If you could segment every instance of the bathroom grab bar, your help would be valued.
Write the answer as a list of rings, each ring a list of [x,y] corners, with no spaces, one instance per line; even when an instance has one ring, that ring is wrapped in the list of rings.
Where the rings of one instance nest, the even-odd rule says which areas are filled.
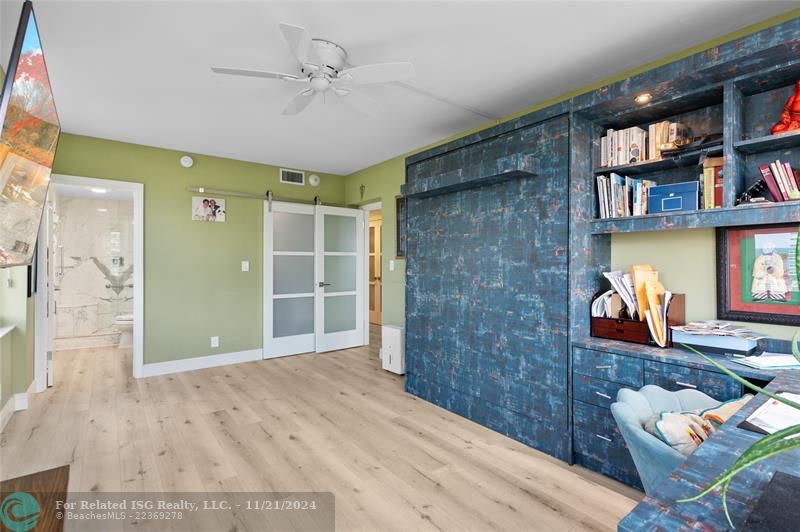
[[[106,288],[132,288],[135,286],[131,283],[132,284],[118,285],[114,285],[107,283],[105,285]]]

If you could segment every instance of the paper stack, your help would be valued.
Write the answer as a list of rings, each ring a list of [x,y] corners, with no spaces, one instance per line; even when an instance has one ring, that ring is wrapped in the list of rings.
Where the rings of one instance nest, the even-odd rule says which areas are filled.
[[[673,296],[671,292],[667,291],[659,280],[658,272],[649,265],[645,264],[638,264],[632,266],[634,288],[638,307],[637,314],[641,321],[647,321],[653,339],[660,347],[666,347],[668,340],[668,321],[667,317],[671,301]]]
[[[612,272],[604,272],[603,274],[609,281],[614,292],[619,295],[631,319],[637,318],[637,310],[636,297],[634,293],[634,288],[633,281],[630,274],[624,274],[620,271],[614,271]],[[608,314],[607,317],[616,318],[620,316]]]

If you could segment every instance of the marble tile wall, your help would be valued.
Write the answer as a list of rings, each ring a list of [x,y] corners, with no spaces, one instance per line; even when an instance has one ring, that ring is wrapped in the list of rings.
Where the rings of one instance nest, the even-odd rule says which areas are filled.
[[[133,313],[133,215],[131,202],[75,197],[57,196],[55,203],[56,219],[55,226],[56,244],[54,262],[55,269],[56,331],[56,348],[92,347],[112,344],[118,341],[119,331],[114,325],[116,315]]]

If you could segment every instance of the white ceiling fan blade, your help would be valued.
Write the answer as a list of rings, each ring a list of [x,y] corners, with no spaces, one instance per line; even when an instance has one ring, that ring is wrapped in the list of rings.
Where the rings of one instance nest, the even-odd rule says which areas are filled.
[[[276,72],[224,67],[211,67],[212,71],[219,74],[224,74],[253,77],[284,80],[289,81],[306,81],[309,79],[304,77],[303,78],[290,74]]]
[[[339,79],[359,84],[383,83],[403,80],[411,78],[416,75],[413,65],[409,62],[396,62],[394,63],[383,63],[352,67],[344,70],[339,75]]]
[[[299,92],[287,105],[282,112],[283,115],[294,115],[299,113],[309,105],[316,95],[316,93],[312,88]]]
[[[343,100],[347,105],[364,114],[370,116],[379,116],[385,111],[385,107],[380,103],[372,98],[361,92],[349,89],[335,89],[333,92]]]
[[[280,28],[283,35],[289,46],[292,53],[301,65],[308,63],[319,65],[321,64],[321,60],[312,42],[312,38],[305,28],[298,26],[285,23],[280,23]]]

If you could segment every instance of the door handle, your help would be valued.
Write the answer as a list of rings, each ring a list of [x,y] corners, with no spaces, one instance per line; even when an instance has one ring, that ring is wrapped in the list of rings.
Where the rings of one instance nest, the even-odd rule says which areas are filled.
[[[318,286],[321,287],[329,286],[332,284],[330,283],[326,283],[321,281],[321,282],[318,283]]]

